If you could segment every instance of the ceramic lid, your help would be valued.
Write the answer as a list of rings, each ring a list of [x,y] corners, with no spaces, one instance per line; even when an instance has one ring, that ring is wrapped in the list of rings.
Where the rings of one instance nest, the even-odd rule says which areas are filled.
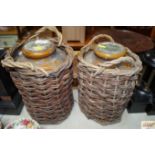
[[[47,39],[40,39],[39,38],[31,40],[26,43],[25,44],[22,49],[23,54],[26,56],[26,57],[35,59],[44,58],[48,56],[53,53],[54,49],[55,51],[55,46],[53,42],[46,38]]]
[[[94,51],[92,50],[94,49],[90,49],[89,52],[85,53],[84,56],[84,60],[89,63],[96,66],[99,66],[105,63],[106,62],[112,61],[113,60],[104,59],[96,55]],[[119,65],[115,66],[112,67],[116,67],[123,70],[125,69],[126,70],[131,69],[131,65],[128,63],[120,63]]]
[[[97,43],[94,49],[96,55],[101,58],[106,59],[116,59],[125,55],[126,54],[126,50],[125,47],[120,44],[113,42],[102,42],[98,44]]]

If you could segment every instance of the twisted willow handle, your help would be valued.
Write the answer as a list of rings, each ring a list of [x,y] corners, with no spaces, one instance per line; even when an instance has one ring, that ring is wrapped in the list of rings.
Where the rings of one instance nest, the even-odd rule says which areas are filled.
[[[96,45],[95,41],[99,39],[105,39],[111,42],[115,42],[113,38],[110,36],[106,34],[100,34],[96,36],[91,39],[88,44],[81,48],[81,51],[79,55],[79,58],[84,56],[82,55],[90,50],[88,49],[94,49],[95,43]]]
[[[35,66],[30,62],[22,62],[14,61],[13,57],[10,54],[10,52],[7,52],[7,54],[3,60],[1,60],[2,66],[5,67],[12,68],[25,69],[29,69],[36,72],[37,73],[39,73],[43,75],[48,76],[50,73],[43,69],[43,68]],[[68,60],[70,61],[65,62],[65,66],[67,62],[67,65],[72,63],[73,59],[73,50],[72,48],[68,46],[62,45],[64,47],[68,54],[69,59]]]
[[[100,34],[96,36],[91,39],[89,43],[85,46],[83,47],[88,47],[94,44],[96,40],[101,39],[105,39],[111,42],[114,42],[114,39],[110,36],[106,34]]]
[[[26,42],[34,38],[35,37],[36,37],[40,34],[47,30],[51,30],[50,31],[55,33],[57,35],[58,39],[58,45],[59,47],[62,43],[62,35],[58,30],[56,27],[52,26],[47,26],[49,27],[43,27],[39,29],[39,30],[35,32],[35,34],[24,39],[20,42],[16,44],[16,46],[12,48],[10,48],[10,54],[18,47],[19,47],[25,43]]]
[[[55,33],[58,38],[58,45],[59,47],[62,43],[62,35],[58,30],[56,27],[52,26],[46,26],[39,29],[39,30],[35,32],[35,34],[31,36],[31,37],[27,39],[27,41],[32,39],[32,38],[36,37],[40,34],[47,30],[48,30]]]
[[[6,59],[1,60],[2,65],[3,67],[18,68],[23,68],[32,70],[38,72],[36,71],[43,73],[43,75],[44,75],[48,76],[48,72],[43,69],[44,68],[34,66],[32,63],[28,62],[15,62],[11,56],[9,55],[11,54],[6,54],[8,55],[4,58]]]

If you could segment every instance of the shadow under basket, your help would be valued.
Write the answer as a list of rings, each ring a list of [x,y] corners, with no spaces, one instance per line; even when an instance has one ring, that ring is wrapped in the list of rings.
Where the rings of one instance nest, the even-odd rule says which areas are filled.
[[[123,57],[117,59],[105,61],[105,60],[98,57],[93,50],[92,47],[98,39],[106,39],[111,42],[114,42],[110,36],[104,35],[103,34],[95,37],[86,46],[82,48],[79,57],[78,72],[79,88],[78,86],[79,96],[79,105],[81,110],[86,116],[89,119],[95,120],[97,122],[104,125],[118,122],[121,118],[122,114],[128,103],[133,93],[134,88],[138,78],[138,74],[142,68],[141,62],[138,56],[127,49],[127,55]],[[121,67],[122,62],[126,62],[131,63],[131,68]]]
[[[66,119],[72,110],[73,102],[72,85],[73,77],[72,60],[73,62],[72,52],[73,52],[71,47],[61,45],[57,46],[54,52],[51,56],[51,63],[54,63],[54,61],[59,59],[60,62],[58,66],[52,70],[46,71],[36,67],[32,68],[32,66],[28,64],[25,64],[16,60],[21,55],[20,50],[21,52],[22,44],[13,50],[9,56],[8,54],[2,62],[3,66],[9,71],[12,78],[19,91],[22,96],[23,101],[29,113],[32,117],[35,120],[39,123],[44,124],[54,124],[59,123]]]

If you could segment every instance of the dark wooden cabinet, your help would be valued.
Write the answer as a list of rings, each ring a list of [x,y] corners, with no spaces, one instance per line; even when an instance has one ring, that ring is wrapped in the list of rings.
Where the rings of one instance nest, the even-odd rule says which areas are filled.
[[[18,91],[10,77],[9,73],[3,68],[1,64],[0,65],[0,113],[3,114],[20,114],[21,111],[23,106],[22,99],[19,93],[18,92]],[[5,50],[0,50],[0,60],[3,59],[3,58],[5,54]]]

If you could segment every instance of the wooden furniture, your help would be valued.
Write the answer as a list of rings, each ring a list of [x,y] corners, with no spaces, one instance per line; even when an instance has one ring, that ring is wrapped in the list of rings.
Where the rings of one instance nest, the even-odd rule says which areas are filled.
[[[101,30],[95,33],[91,36],[91,38],[96,35],[99,34],[107,34],[113,37],[115,41],[127,47],[132,50],[132,51],[136,53],[140,53],[148,51],[154,48],[154,45],[152,39],[148,37],[139,33],[134,32],[126,30],[109,29],[105,29]]]
[[[16,43],[18,39],[18,31],[16,27],[0,27],[0,48],[8,48],[13,47]]]
[[[141,27],[137,30],[137,32],[126,30],[123,29],[128,29],[131,27],[114,27],[92,26],[86,26],[85,29],[85,43],[83,44],[79,41],[68,41],[67,44],[72,47],[76,50],[80,50],[80,48],[89,42],[95,35],[102,34],[108,34],[112,36],[116,41],[117,42],[122,44],[130,48],[133,52],[140,53],[147,51],[148,51],[154,47],[154,45],[152,39],[148,37],[150,35],[150,33],[148,33],[147,34],[148,36],[144,35],[146,33],[142,34],[141,33],[145,32]],[[153,36],[153,28],[152,30],[151,37]],[[142,32],[140,33],[138,32]]]
[[[11,114],[15,115],[16,114],[20,114],[21,111],[23,106],[22,99],[18,92],[17,88],[15,86],[12,81],[8,72],[3,68],[1,64],[0,65],[0,113],[3,114]],[[6,51],[2,50],[0,52],[0,60],[2,60],[4,58],[5,52]]]
[[[80,44],[84,44],[85,42],[85,26],[64,26],[62,27],[62,31],[63,39],[64,43],[66,43],[70,41],[76,41],[82,43]]]
[[[18,35],[18,32],[17,27],[9,27],[5,29],[1,29],[0,27],[0,35]]]
[[[155,27],[153,27],[151,32],[150,36],[153,41],[155,41]]]
[[[10,75],[2,66],[0,62],[0,113],[3,114],[20,114],[21,111],[23,106],[22,99],[18,92],[17,88],[15,86],[12,81],[10,77]],[[6,53],[6,49],[11,47],[15,45],[17,40],[18,40],[18,32],[17,27],[1,27],[0,32],[0,59],[1,61],[4,57]]]

